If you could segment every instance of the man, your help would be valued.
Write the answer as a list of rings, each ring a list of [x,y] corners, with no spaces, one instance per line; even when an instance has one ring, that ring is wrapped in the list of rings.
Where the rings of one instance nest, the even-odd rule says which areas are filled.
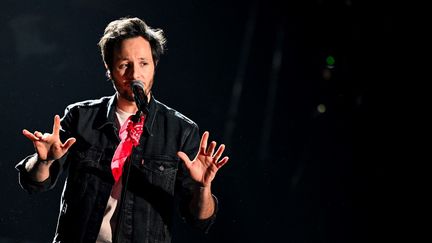
[[[61,205],[54,242],[171,242],[172,208],[178,208],[183,218],[189,223],[207,232],[213,222],[217,211],[217,201],[211,192],[211,184],[218,170],[228,161],[228,157],[221,158],[224,148],[222,144],[217,150],[215,141],[208,144],[209,132],[204,132],[200,141],[197,125],[186,117],[156,100],[151,92],[155,68],[164,49],[165,39],[161,29],[153,29],[137,18],[123,18],[112,22],[107,26],[99,44],[106,69],[115,89],[115,95],[77,103],[68,106],[62,119],[55,115],[52,133],[30,132],[24,129],[23,134],[33,142],[36,152],[18,163],[19,177],[21,186],[30,193],[45,191],[54,187],[61,173],[68,167],[68,176],[61,199]],[[133,80],[138,80],[144,88],[148,103],[148,112],[143,112],[137,107],[131,85]]]

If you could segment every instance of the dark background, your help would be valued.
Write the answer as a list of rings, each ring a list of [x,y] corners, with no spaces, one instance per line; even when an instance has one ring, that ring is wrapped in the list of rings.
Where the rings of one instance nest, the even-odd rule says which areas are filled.
[[[380,109],[391,103],[386,99],[404,65],[400,63],[403,23],[396,21],[399,13],[388,4],[352,0],[262,1],[195,0],[175,1],[104,1],[100,0],[30,1],[2,0],[0,14],[0,41],[1,137],[0,184],[2,199],[0,205],[0,242],[51,242],[54,233],[62,185],[45,194],[29,195],[19,188],[15,164],[34,149],[21,133],[22,128],[51,132],[53,115],[63,113],[64,107],[73,102],[113,94],[112,85],[107,80],[97,44],[105,26],[114,19],[125,16],[140,16],[151,26],[165,29],[168,50],[161,60],[156,73],[154,91],[156,98],[183,113],[199,124],[201,131],[209,130],[211,139],[227,144],[230,161],[219,173],[213,185],[213,190],[220,200],[220,212],[216,223],[208,235],[203,235],[183,225],[178,225],[174,242],[379,242],[404,235],[395,227],[398,214],[391,211],[394,207],[386,198],[390,192],[386,188],[390,183],[384,180],[387,164],[379,153],[383,149],[382,142],[387,138],[384,130],[386,110]]]

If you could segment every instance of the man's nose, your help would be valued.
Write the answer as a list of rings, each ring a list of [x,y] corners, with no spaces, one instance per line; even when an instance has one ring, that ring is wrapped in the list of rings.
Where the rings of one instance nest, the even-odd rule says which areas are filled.
[[[131,65],[129,69],[128,76],[128,78],[132,80],[136,80],[140,79],[140,77],[139,70],[132,65]]]

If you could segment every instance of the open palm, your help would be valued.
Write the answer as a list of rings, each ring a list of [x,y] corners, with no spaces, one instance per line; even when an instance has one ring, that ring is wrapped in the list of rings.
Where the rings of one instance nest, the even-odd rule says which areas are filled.
[[[200,144],[200,148],[194,160],[192,162],[189,158],[184,152],[178,152],[178,155],[183,161],[190,174],[191,178],[205,187],[210,185],[214,178],[217,172],[223,165],[227,163],[229,158],[226,155],[223,159],[219,160],[225,148],[225,145],[221,144],[215,153],[216,142],[212,142],[207,146],[209,136],[209,132],[206,131],[202,136]]]

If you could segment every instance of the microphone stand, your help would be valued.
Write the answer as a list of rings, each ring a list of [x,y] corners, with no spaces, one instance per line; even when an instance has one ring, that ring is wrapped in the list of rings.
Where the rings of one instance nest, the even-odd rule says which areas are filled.
[[[121,179],[124,183],[124,185],[122,185],[122,190],[120,200],[120,202],[118,206],[118,212],[113,240],[112,242],[115,243],[120,242],[120,229],[124,214],[123,209],[125,201],[127,190],[129,179],[130,172],[132,163],[131,156],[129,156],[126,161],[127,167],[125,171],[123,168],[123,174]],[[143,113],[139,109],[136,114],[130,119],[134,122],[138,122],[140,118]],[[144,128],[145,122],[143,125],[143,130]],[[132,154],[133,152],[133,148],[132,148]]]
[[[127,170],[122,170],[124,171],[123,175],[125,179],[121,178],[124,183],[122,186],[122,191],[120,200],[120,204],[118,206],[118,212],[114,235],[113,239],[113,243],[118,243],[120,239],[120,230],[124,215],[123,209],[125,201],[127,190],[129,179],[130,172],[132,165],[131,155],[126,159],[127,166]],[[144,91],[142,84],[138,83],[139,82],[133,81],[131,87],[134,93],[135,102],[138,108],[137,113],[130,119],[134,122],[138,122],[141,116],[148,114],[148,104],[147,97]],[[143,136],[145,127],[145,123],[147,119],[145,119],[143,125],[143,133],[140,135]],[[136,88],[137,86],[142,88]],[[139,140],[141,142],[141,136]],[[134,149],[132,148],[132,154]]]

